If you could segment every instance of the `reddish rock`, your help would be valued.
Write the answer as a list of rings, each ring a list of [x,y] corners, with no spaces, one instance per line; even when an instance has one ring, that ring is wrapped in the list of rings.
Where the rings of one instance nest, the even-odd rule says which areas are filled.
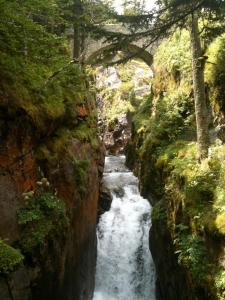
[[[76,139],[73,139],[64,154],[58,166],[57,170],[51,170],[47,177],[57,190],[57,194],[66,201],[70,220],[70,226],[62,245],[56,244],[53,251],[49,257],[49,261],[44,264],[42,274],[48,274],[48,282],[44,276],[40,276],[38,286],[33,290],[34,299],[74,300],[75,299],[87,300],[92,299],[94,286],[94,280],[96,257],[96,228],[99,192],[99,165],[103,164],[102,160],[103,156],[101,151],[98,156],[88,143],[83,143]],[[81,195],[79,191],[80,186],[77,186],[74,167],[71,157],[73,157],[77,160],[88,160],[90,164],[86,174],[88,176],[85,195]]]
[[[1,142],[0,153],[0,226],[0,237],[7,240],[11,243],[19,239],[19,230],[17,222],[16,213],[18,209],[22,204],[21,202],[22,198],[21,197],[22,193],[34,189],[36,180],[35,167],[35,158],[33,152],[34,144],[31,137],[27,135],[26,130],[18,126],[17,128],[12,128]]]
[[[59,197],[65,200],[70,222],[67,233],[59,232],[57,237],[49,241],[30,265],[28,261],[23,270],[26,274],[26,283],[20,285],[20,277],[13,273],[11,278],[16,278],[9,287],[11,295],[16,295],[14,300],[40,300],[87,300],[92,299],[94,287],[94,281],[96,257],[96,227],[99,192],[99,183],[104,164],[104,150],[93,150],[90,144],[73,139],[61,155],[55,168],[45,161],[39,162],[36,158],[36,151],[39,141],[33,136],[30,122],[21,121],[17,127],[17,120],[10,122],[6,121],[4,128],[0,128],[1,143],[0,148],[0,237],[8,240],[11,244],[20,240],[20,229],[17,223],[17,209],[24,205],[22,193],[35,189],[37,178],[37,171],[49,179],[53,190],[57,191]],[[85,195],[81,194],[76,179],[74,166],[71,157],[83,160],[88,160],[90,164],[87,173],[88,178]],[[8,288],[0,274],[0,299],[7,299]],[[88,115],[88,110],[82,108],[82,116]]]
[[[77,109],[77,113],[79,117],[87,117],[90,113],[88,109],[83,105],[81,107],[80,105]]]

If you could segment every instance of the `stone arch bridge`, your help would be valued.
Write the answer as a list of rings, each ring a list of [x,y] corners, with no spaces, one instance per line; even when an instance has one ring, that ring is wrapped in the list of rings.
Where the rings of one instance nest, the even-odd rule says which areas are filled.
[[[151,66],[153,62],[153,54],[155,45],[144,49],[144,42],[145,41],[141,40],[135,43],[129,43],[125,45],[112,44],[104,42],[104,39],[96,40],[93,39],[89,37],[85,39],[83,48],[84,48],[82,55],[82,59],[85,63],[94,65],[99,64],[103,64],[107,62],[112,61],[119,53],[123,55],[123,57],[134,58],[138,58],[142,60],[149,66]],[[126,29],[122,26],[117,24],[108,24],[104,26],[104,30],[105,29],[112,32],[121,32],[126,33]],[[73,32],[67,33],[72,42]]]

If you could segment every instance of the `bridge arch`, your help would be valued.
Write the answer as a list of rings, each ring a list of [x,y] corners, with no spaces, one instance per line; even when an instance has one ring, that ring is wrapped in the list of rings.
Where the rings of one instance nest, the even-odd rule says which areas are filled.
[[[142,60],[143,60],[150,68],[153,62],[153,56],[149,52],[142,48],[136,45],[132,44],[123,45],[115,44],[111,44],[103,47],[95,51],[91,54],[89,56],[86,60],[86,64],[96,65],[101,63],[105,63],[111,61],[113,57],[115,57],[119,51],[125,54],[125,59],[128,58],[138,58]]]

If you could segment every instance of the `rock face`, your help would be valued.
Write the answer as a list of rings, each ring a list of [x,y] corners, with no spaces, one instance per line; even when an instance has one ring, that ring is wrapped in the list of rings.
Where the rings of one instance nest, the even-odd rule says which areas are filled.
[[[100,191],[99,206],[99,210],[98,212],[99,216],[110,209],[112,201],[112,196],[109,189],[108,189],[102,182]]]
[[[109,125],[105,132],[103,136],[103,141],[105,145],[107,153],[109,154],[116,155],[124,153],[124,149],[126,146],[130,138],[131,134],[131,125],[127,116],[128,115],[122,115],[115,119],[115,121],[111,124],[109,124]]]
[[[152,226],[150,232],[150,248],[156,269],[157,277],[157,300],[190,300],[194,299],[203,300],[213,300],[221,298],[220,291],[216,292],[216,287],[214,283],[212,266],[219,266],[222,270],[224,267],[224,237],[221,238],[216,229],[210,230],[210,227],[205,223],[204,231],[201,232],[202,235],[198,238],[196,232],[190,234],[189,227],[185,224],[190,224],[192,219],[186,213],[186,207],[183,203],[186,199],[179,196],[179,186],[174,184],[171,190],[165,190],[165,186],[166,178],[169,181],[167,173],[162,171],[161,166],[156,164],[154,158],[154,153],[148,147],[139,159],[135,151],[138,146],[138,140],[133,140],[128,153],[128,163],[136,172],[139,177],[142,194],[153,204],[152,217]],[[208,215],[206,220],[213,219],[212,215]],[[193,229],[196,230],[196,223],[192,222]],[[152,192],[156,197],[151,198]],[[191,259],[191,263],[188,264],[188,259]],[[178,184],[182,185],[182,179]],[[191,241],[195,238],[195,244]],[[178,241],[180,248],[178,248],[177,243]],[[211,210],[208,206],[206,210]],[[193,200],[192,205],[196,203]],[[189,201],[189,210],[191,205]],[[197,214],[195,209],[194,213]]]
[[[156,295],[158,300],[192,300],[196,299],[193,294],[193,291],[191,287],[191,281],[190,283],[183,269],[177,264],[177,260],[174,254],[174,249],[170,234],[161,224],[154,224],[150,231],[150,249],[152,254],[156,269],[157,276],[156,289]]]
[[[21,229],[18,224],[17,217],[17,210],[24,205],[22,193],[35,189],[38,178],[43,177],[47,178],[60,198],[65,200],[69,222],[69,227],[65,234],[58,233],[58,236],[50,239],[36,256],[25,259],[24,264],[20,269],[4,277],[0,275],[0,299],[5,300],[40,300],[75,300],[91,300],[94,287],[94,282],[96,255],[96,227],[99,193],[99,188],[104,162],[104,148],[93,149],[90,143],[71,138],[68,144],[60,154],[56,163],[52,165],[45,160],[41,161],[37,158],[37,152],[40,137],[34,134],[35,130],[25,115],[11,122],[6,115],[5,124],[1,126],[0,171],[0,237],[16,247],[20,239]],[[77,178],[76,170],[71,157],[81,160],[88,161],[88,166],[85,190],[81,191]]]
[[[71,224],[65,239],[62,245],[57,245],[53,256],[49,257],[49,261],[44,264],[44,272],[45,276],[40,276],[39,281],[39,285],[34,290],[34,299],[80,299],[84,300],[88,299],[92,299],[92,294],[94,287],[94,280],[96,256],[96,227],[99,192],[99,177],[98,166],[103,157],[99,157],[89,144],[84,144],[79,141],[74,139],[69,146],[67,154],[60,162],[57,169],[51,171],[48,178],[53,182],[58,191],[58,195],[62,198],[66,200]],[[81,196],[77,185],[74,179],[74,168],[68,157],[75,155],[79,160],[87,159],[91,162],[88,172],[88,178],[85,193]],[[51,289],[48,288],[51,283]],[[49,289],[49,293],[45,292]]]
[[[1,126],[0,133],[1,138],[0,155],[0,191],[1,189],[0,198],[0,238],[9,240],[10,243],[15,242],[19,237],[19,230],[16,216],[16,212],[23,203],[21,201],[21,193],[31,190],[35,187],[36,177],[35,155],[34,152],[35,145],[33,137],[30,134],[30,128],[25,125],[27,121],[24,115],[19,116],[21,125],[5,121],[3,126]],[[2,114],[6,113],[4,110],[0,113]],[[3,120],[6,120],[1,116]]]
[[[133,114],[141,104],[143,99],[150,93],[151,87],[149,84],[149,80],[153,75],[152,70],[143,63],[131,61],[127,67],[119,68],[121,67],[111,67],[104,69],[99,69],[97,76],[97,87],[99,88],[99,92],[97,100],[98,105],[99,125],[102,139],[105,145],[108,154],[116,155],[124,153],[124,149],[125,149],[131,136],[131,127]]]

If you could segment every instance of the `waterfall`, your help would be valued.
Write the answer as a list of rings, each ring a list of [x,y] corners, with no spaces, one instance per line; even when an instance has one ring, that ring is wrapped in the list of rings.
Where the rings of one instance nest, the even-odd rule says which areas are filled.
[[[110,189],[113,199],[110,210],[102,215],[99,222],[97,230],[98,246],[98,251],[96,271],[96,283],[94,296],[93,300],[155,300],[155,275],[153,263],[149,248],[149,231],[151,224],[150,216],[151,212],[151,207],[148,201],[141,197],[138,188],[138,179],[125,166],[125,157],[121,156],[117,157],[113,156],[106,157],[105,167],[105,171],[103,179],[105,185]]]

